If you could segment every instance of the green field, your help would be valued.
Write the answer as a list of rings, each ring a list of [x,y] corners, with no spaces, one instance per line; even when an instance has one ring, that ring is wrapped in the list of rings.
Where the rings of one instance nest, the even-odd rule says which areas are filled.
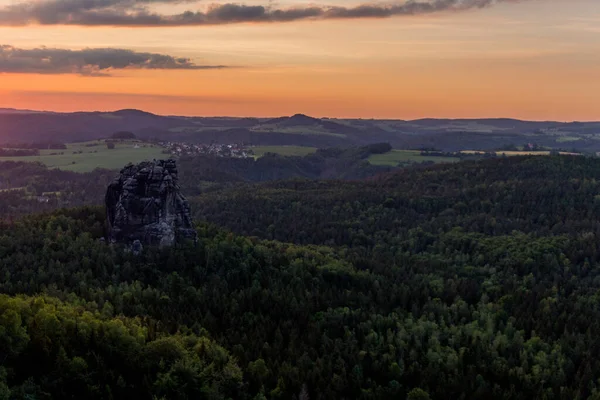
[[[116,143],[115,149],[108,149],[103,140],[87,142],[67,144],[68,149],[60,150],[40,150],[41,156],[11,157],[0,157],[0,161],[16,161],[33,162],[37,161],[41,162],[49,167],[78,172],[88,172],[98,168],[115,169],[119,169],[130,162],[136,163],[147,160],[166,158],[170,157],[166,154],[162,154],[163,148],[159,146],[151,144],[132,141],[128,141]]]
[[[266,153],[274,153],[279,154],[285,156],[304,156],[316,152],[317,148],[312,147],[294,146],[256,146],[251,148],[254,152],[256,158],[262,157]]]
[[[421,156],[420,151],[404,150],[391,150],[393,151],[383,154],[376,154],[369,157],[368,160],[372,165],[392,166],[396,166],[400,163],[418,163],[426,161],[432,161],[437,163],[448,162],[456,162],[460,160],[458,158],[448,157],[426,156]]]

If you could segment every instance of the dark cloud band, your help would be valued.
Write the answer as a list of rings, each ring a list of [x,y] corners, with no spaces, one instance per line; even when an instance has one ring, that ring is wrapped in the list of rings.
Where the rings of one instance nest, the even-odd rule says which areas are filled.
[[[75,50],[48,48],[22,49],[7,45],[0,45],[0,73],[22,73],[59,74],[72,73],[90,76],[108,76],[113,70],[134,69],[193,70],[227,68],[224,66],[214,65],[199,65],[186,58],[180,58],[162,54],[136,52],[131,50],[108,48]]]
[[[521,0],[408,0],[386,4],[365,4],[354,7],[322,6],[282,8],[275,8],[268,6],[255,6],[231,3],[225,4],[215,4],[202,11],[187,11],[181,14],[169,15],[152,12],[149,6],[153,3],[195,3],[195,0],[44,0],[40,1],[28,1],[0,8],[0,25],[15,25],[19,26],[32,24],[53,25],[108,26],[190,26],[213,25],[253,22],[260,23],[293,21],[311,19],[339,19],[384,18],[403,15],[415,15],[446,11],[462,11],[490,6],[501,2],[514,3]]]

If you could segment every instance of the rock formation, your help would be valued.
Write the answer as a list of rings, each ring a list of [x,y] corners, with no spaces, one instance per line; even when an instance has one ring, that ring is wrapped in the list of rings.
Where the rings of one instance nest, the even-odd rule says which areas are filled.
[[[170,246],[183,239],[190,239],[195,241],[197,237],[191,220],[189,204],[180,192],[178,184],[178,174],[175,160],[155,160],[155,161],[126,166],[108,187],[105,199],[107,213],[108,233],[108,241],[131,244],[137,240],[144,245]]]

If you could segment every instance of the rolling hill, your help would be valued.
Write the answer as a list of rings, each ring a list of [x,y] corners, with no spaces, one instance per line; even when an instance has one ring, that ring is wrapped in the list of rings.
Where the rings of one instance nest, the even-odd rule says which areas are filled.
[[[181,116],[163,116],[132,109],[109,112],[91,112],[61,113],[6,109],[0,109],[0,142],[53,140],[67,142],[92,140],[108,136],[117,131],[132,131],[141,138],[198,143],[223,142],[242,142],[257,145],[297,145],[319,147],[361,145],[378,142],[389,142],[396,148],[417,148],[430,147],[446,151],[455,151],[468,149],[491,150],[511,144],[518,145],[533,143],[550,148],[600,151],[600,122],[580,122],[524,121],[504,118],[488,119],[423,119],[408,121],[400,120],[349,119],[317,118],[301,114],[276,118],[191,117]]]

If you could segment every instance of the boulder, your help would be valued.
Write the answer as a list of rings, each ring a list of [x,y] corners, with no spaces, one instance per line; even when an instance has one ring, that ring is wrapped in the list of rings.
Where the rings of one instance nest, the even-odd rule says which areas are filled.
[[[180,192],[176,160],[155,160],[151,162],[143,162],[137,165],[128,164],[108,187],[105,200],[107,214],[108,238],[110,242],[133,244],[136,240],[145,245],[171,246],[175,243],[186,239],[197,240],[197,235],[191,220],[189,203]]]

